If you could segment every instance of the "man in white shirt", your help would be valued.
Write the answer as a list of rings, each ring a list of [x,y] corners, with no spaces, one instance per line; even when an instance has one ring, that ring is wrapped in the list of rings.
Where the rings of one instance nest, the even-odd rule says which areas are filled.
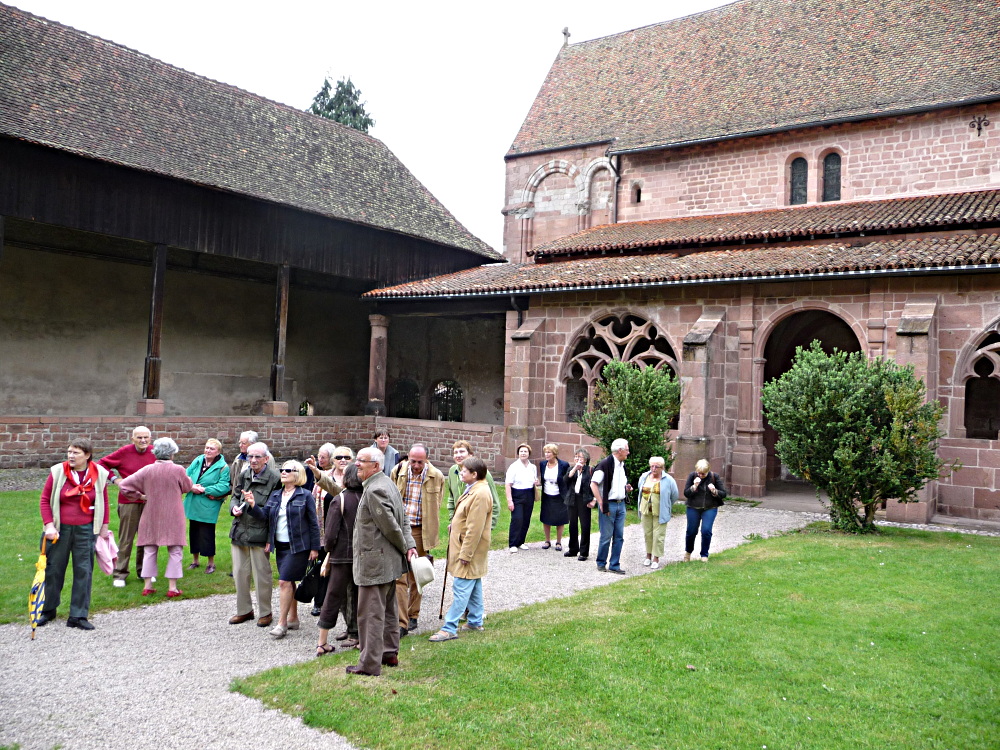
[[[611,442],[612,455],[605,458],[598,464],[592,476],[591,487],[599,509],[599,519],[600,539],[597,557],[597,569],[602,572],[606,571],[621,575],[626,573],[620,566],[620,555],[623,544],[626,513],[626,495],[632,489],[625,474],[624,461],[630,453],[627,440],[619,438]]]

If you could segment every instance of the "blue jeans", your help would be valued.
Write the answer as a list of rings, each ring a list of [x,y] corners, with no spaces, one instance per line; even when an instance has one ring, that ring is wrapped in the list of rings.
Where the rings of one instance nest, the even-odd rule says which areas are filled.
[[[709,549],[712,537],[712,530],[719,508],[698,509],[689,507],[686,510],[687,521],[686,540],[686,552],[691,554],[694,550],[695,538],[698,532],[699,522],[701,526],[701,549],[700,556],[705,558],[709,557]]]
[[[468,607],[468,625],[483,627],[484,611],[484,605],[482,583],[482,578],[468,579],[453,577],[453,601],[446,615],[445,622],[442,629],[456,635],[460,618]]]
[[[626,515],[625,501],[607,501],[605,504],[609,511],[608,516],[603,513],[598,514],[600,537],[597,558],[597,564],[598,568],[605,567],[606,560],[608,569],[615,570],[620,570],[620,556],[624,538],[624,530]],[[608,559],[609,547],[610,549],[610,560]]]

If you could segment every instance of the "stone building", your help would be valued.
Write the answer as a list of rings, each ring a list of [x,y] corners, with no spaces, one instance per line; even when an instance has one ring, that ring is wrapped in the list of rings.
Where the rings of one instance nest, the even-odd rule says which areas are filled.
[[[0,467],[44,463],[60,458],[71,435],[86,433],[101,451],[120,445],[140,419],[157,432],[178,436],[185,455],[199,452],[206,436],[215,434],[231,446],[241,430],[253,426],[279,449],[300,452],[339,437],[359,448],[384,410],[384,393],[370,391],[370,358],[379,343],[369,319],[375,308],[359,298],[369,289],[500,261],[500,255],[464,228],[377,138],[161,62],[141,53],[0,3]],[[501,422],[502,324],[497,324],[490,366],[479,368],[463,385],[475,397],[458,408],[471,423]],[[416,348],[401,365],[421,385],[405,416],[435,418],[440,410],[456,412],[452,390],[437,399],[431,366]],[[296,416],[303,401],[312,405],[313,423]],[[400,436],[427,433],[428,427],[399,426]],[[428,334],[417,319],[411,337],[421,342]]]
[[[761,408],[760,387],[789,368],[795,347],[812,342],[911,364],[949,411],[941,453],[964,464],[954,475],[925,489],[920,503],[888,506],[892,519],[922,521],[936,513],[1000,520],[1000,275],[1000,58],[996,54],[1000,7],[993,1],[902,2],[898,0],[741,0],[714,10],[562,48],[507,155],[504,254],[509,261],[367,292],[391,323],[420,311],[466,310],[504,323],[504,450],[507,458],[521,440],[573,447],[586,441],[572,419],[587,406],[604,362],[613,357],[671,369],[682,379],[682,407],[675,439],[677,476],[684,476],[701,456],[711,459],[737,494],[755,497],[783,473]]]

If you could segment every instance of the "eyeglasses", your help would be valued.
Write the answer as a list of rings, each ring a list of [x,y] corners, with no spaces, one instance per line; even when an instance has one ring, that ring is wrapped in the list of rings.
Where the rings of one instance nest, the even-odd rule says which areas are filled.
[[[336,456],[335,455],[334,460],[351,460],[351,457],[347,455],[342,455],[340,456]]]
[[[298,473],[298,469],[281,468],[279,473]]]
[[[355,460],[359,463],[378,463],[377,461],[369,459],[357,459]]]

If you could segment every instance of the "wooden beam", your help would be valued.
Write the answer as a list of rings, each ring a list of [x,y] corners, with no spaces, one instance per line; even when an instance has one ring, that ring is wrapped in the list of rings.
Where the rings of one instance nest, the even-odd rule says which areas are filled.
[[[167,245],[158,244],[154,248],[154,255],[152,265],[152,287],[147,351],[144,370],[143,399],[160,399],[161,357],[161,346],[163,315],[164,285],[166,269]]]
[[[281,264],[278,269],[276,295],[274,352],[271,370],[271,394],[273,402],[284,402],[285,368],[287,333],[288,303],[290,279],[290,267],[286,264]]]

